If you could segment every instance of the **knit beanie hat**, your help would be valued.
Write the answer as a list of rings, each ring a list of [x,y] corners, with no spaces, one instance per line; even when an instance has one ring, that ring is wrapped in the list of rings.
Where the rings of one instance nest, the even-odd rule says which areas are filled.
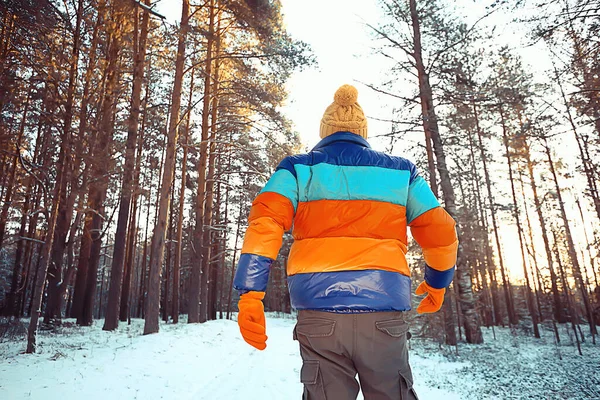
[[[360,136],[366,139],[368,137],[367,130],[367,121],[361,106],[357,103],[358,91],[354,86],[346,84],[342,86],[335,92],[334,101],[326,110],[321,121],[320,128],[320,137],[324,138],[335,133],[340,131],[351,132]]]

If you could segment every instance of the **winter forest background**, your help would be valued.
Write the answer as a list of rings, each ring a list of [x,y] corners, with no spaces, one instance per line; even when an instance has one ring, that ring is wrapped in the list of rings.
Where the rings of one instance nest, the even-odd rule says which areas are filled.
[[[44,347],[66,354],[56,338],[80,333],[96,344],[101,330],[133,336],[158,332],[197,335],[199,331],[172,328],[179,322],[196,323],[208,336],[221,329],[234,340],[237,294],[230,289],[251,203],[282,157],[308,150],[318,139],[318,121],[340,83],[353,83],[359,90],[359,100],[369,117],[371,143],[375,148],[414,160],[449,213],[456,219],[461,244],[456,275],[440,314],[421,316],[410,313],[417,357],[441,356],[435,363],[459,363],[479,378],[456,398],[524,398],[600,398],[600,379],[591,372],[600,368],[597,340],[600,308],[600,3],[589,0],[452,0],[306,1],[297,23],[308,27],[331,20],[331,36],[344,49],[344,35],[333,27],[347,26],[350,41],[358,25],[369,35],[367,45],[354,46],[357,67],[335,64],[350,81],[333,83],[327,92],[309,78],[333,72],[317,49],[330,38],[290,33],[287,22],[300,7],[291,0],[3,0],[0,4],[0,315],[1,371],[15,371],[21,353],[44,353]],[[280,256],[272,266],[265,304],[275,328],[288,329],[293,323],[284,270],[292,238],[286,234]],[[423,265],[415,242],[408,251],[415,283],[421,281]],[[353,22],[336,21],[336,11],[345,7],[370,10]],[[442,389],[465,383],[425,374],[428,383]],[[289,97],[307,99],[309,91],[319,105],[290,102]],[[532,382],[518,380],[534,372],[540,375]],[[497,387],[502,378],[512,383],[508,390]],[[365,59],[378,67],[364,72]],[[514,359],[516,353],[531,354],[529,359]],[[0,380],[0,393],[11,388]]]

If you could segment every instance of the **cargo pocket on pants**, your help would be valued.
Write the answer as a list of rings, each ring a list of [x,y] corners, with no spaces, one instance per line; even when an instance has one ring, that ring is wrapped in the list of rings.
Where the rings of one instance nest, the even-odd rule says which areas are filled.
[[[376,328],[380,331],[392,337],[398,338],[410,339],[409,327],[407,323],[402,319],[390,319],[392,320],[379,321],[375,322]]]
[[[413,387],[412,381],[408,380],[399,370],[400,390],[400,400],[419,400]]]
[[[301,383],[304,385],[303,400],[326,400],[325,392],[321,375],[319,361],[315,360],[308,360],[303,362],[303,365],[301,371]]]

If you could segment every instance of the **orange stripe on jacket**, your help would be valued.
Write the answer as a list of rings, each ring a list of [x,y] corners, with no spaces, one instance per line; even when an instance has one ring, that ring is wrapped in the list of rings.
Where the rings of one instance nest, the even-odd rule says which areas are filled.
[[[367,200],[319,200],[317,201],[303,202],[299,203],[295,218],[293,234],[295,239],[300,239],[322,237],[363,237],[379,239],[397,239],[407,244],[406,221],[406,211],[404,206],[383,202]]]
[[[284,196],[273,192],[263,192],[257,196],[252,205],[249,217],[249,226],[246,232],[244,242],[242,249],[242,253],[254,254],[274,259],[276,259],[282,243],[282,237],[283,233],[291,228],[294,215],[294,208],[290,200]]]
[[[410,277],[410,273],[405,256],[407,248],[400,240],[342,237],[330,237],[328,238],[314,238],[295,241],[290,251],[287,268],[288,275],[303,273],[332,272],[373,269],[397,272]]]
[[[447,270],[453,267],[456,263],[458,243],[454,219],[441,207],[436,207],[424,213],[412,221],[410,225],[412,235],[422,248],[425,261],[431,268],[441,271]]]

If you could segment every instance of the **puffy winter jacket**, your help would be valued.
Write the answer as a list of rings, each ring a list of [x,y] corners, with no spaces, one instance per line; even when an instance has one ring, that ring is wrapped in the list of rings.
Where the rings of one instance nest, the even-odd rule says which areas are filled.
[[[403,311],[411,308],[411,289],[410,272],[405,255],[407,251],[407,225],[411,228],[412,235],[422,248],[426,264],[425,281],[434,288],[448,287],[453,277],[458,244],[454,221],[442,207],[411,161],[372,150],[365,139],[352,133],[338,132],[324,139],[309,153],[285,158],[253,203],[249,217],[249,224],[234,281],[234,287],[241,292],[266,290],[270,267],[281,246],[283,233],[291,228],[294,239],[287,265],[288,283],[292,306],[297,309],[310,309],[335,312]]]

